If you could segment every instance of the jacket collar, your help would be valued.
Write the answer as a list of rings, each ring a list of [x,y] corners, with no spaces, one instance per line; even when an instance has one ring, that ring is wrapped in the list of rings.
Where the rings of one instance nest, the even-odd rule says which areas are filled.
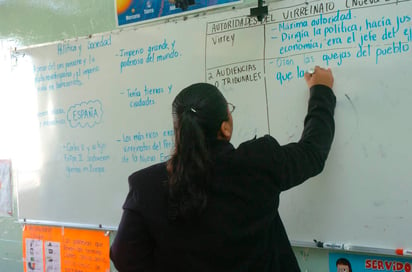
[[[234,146],[229,142],[224,140],[220,140],[216,139],[209,142],[209,146],[211,153],[213,157],[216,157],[220,155],[228,152],[234,150]]]

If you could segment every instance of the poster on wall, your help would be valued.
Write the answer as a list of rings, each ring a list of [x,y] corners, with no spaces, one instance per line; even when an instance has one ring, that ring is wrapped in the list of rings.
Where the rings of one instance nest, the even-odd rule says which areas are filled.
[[[59,227],[32,225],[25,225],[23,232],[23,254],[24,272],[58,272],[62,271],[105,272],[110,271],[109,249],[110,245],[109,237],[104,231]]]
[[[11,161],[9,160],[0,160],[0,216],[11,216],[12,214],[12,195],[11,174]]]
[[[241,0],[115,0],[115,9],[117,26],[125,26],[130,24],[142,22],[148,20],[163,18],[167,16],[178,15],[182,13],[193,11],[231,4],[232,3],[241,2]]]
[[[383,257],[379,256],[373,256],[353,254],[331,253],[329,255],[329,272],[371,272],[375,271],[384,272],[412,272],[412,258]]]

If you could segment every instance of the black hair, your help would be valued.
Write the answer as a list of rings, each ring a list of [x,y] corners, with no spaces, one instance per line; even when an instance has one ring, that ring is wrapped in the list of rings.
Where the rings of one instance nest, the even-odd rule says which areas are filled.
[[[336,267],[339,265],[337,264],[346,265],[349,267],[349,272],[352,272],[351,264],[350,264],[349,260],[348,260],[345,258],[339,258],[336,262]]]
[[[221,126],[222,122],[228,120],[227,104],[226,100],[220,91],[213,85],[205,83],[197,83],[184,88],[175,98],[172,105],[173,122],[175,135],[175,147],[167,166],[169,177],[169,220],[186,219],[192,218],[197,216],[207,207],[207,190],[210,177],[212,171],[210,154],[208,148],[210,142],[216,139]]]

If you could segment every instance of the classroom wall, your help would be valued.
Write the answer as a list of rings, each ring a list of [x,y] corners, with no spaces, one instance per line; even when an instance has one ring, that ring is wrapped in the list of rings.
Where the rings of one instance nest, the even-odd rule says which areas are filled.
[[[0,0],[0,50],[6,50],[10,47],[27,46],[84,36],[95,33],[110,31],[115,29],[114,0]],[[17,221],[17,211],[15,207],[13,217],[0,217],[0,271],[23,271],[22,252],[21,226]],[[302,271],[315,271],[319,272],[328,271],[328,250],[296,247],[294,249]],[[10,151],[6,149],[5,137],[0,134],[0,159],[10,157]],[[247,6],[254,5],[255,1],[247,0],[240,6]],[[13,132],[13,128],[6,128],[2,127],[2,131]],[[0,83],[0,92],[5,92],[5,86]],[[0,115],[0,123],[1,125],[4,117]],[[18,200],[13,196],[14,204]],[[4,82],[2,77],[0,75],[0,81]],[[6,62],[0,62],[1,66]],[[114,232],[110,238],[114,238]]]

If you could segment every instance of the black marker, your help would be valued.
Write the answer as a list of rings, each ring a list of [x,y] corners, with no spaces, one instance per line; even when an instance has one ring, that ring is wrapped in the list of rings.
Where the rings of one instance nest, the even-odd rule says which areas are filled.
[[[315,240],[314,241],[317,247],[322,248],[335,249],[340,250],[345,249],[345,245],[342,243],[324,242],[319,241]]]

